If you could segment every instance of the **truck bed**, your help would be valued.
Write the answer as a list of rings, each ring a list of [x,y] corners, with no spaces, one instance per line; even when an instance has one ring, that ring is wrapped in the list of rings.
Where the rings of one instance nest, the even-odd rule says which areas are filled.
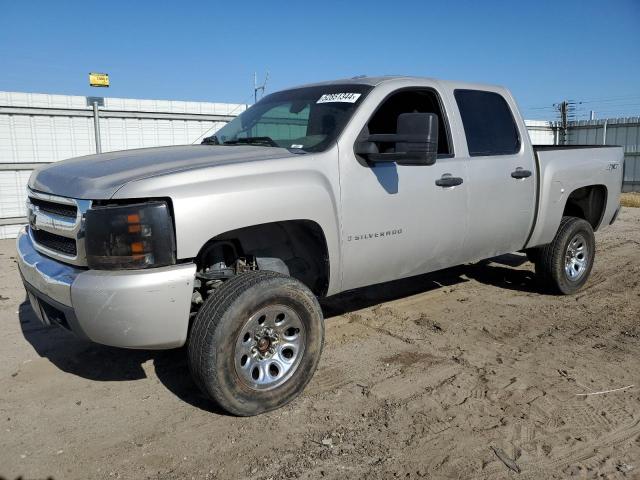
[[[606,190],[606,206],[600,225],[608,225],[618,209],[623,175],[623,148],[618,146],[600,145],[538,145],[533,147],[535,155],[537,172],[536,179],[537,183],[536,212],[533,229],[527,243],[527,248],[546,244],[552,241],[562,217],[568,196],[579,188],[591,185],[602,185]]]
[[[565,150],[578,149],[588,149],[609,148],[622,147],[615,145],[584,145],[578,144],[576,145],[533,145],[534,151]]]

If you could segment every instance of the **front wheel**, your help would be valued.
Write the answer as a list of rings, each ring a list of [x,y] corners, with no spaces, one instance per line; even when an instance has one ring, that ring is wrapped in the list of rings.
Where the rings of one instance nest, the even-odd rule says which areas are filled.
[[[202,391],[228,412],[240,416],[251,416],[278,408],[288,403],[300,394],[316,371],[323,345],[324,327],[321,309],[313,293],[303,284],[294,278],[268,271],[257,271],[238,275],[222,285],[209,297],[196,316],[188,342],[189,368],[196,383]]]
[[[553,241],[549,244],[539,248],[535,256],[536,273],[540,278],[546,287],[557,293],[566,294],[572,294],[579,290],[587,281],[593,266],[595,255],[595,238],[591,225],[583,219],[572,217],[563,217],[562,221]]]

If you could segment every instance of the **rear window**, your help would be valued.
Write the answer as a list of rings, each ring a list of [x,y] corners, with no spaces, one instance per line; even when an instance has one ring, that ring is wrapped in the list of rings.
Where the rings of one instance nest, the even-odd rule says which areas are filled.
[[[461,116],[466,137],[470,156],[508,155],[517,153],[520,149],[520,141],[518,129],[508,104],[501,95],[491,92],[472,90],[455,90],[454,94]]]

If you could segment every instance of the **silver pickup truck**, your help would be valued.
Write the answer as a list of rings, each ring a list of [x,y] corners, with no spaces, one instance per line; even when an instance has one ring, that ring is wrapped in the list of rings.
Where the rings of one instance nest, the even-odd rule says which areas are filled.
[[[198,386],[225,410],[237,415],[253,415],[285,405],[302,391],[316,370],[323,345],[324,325],[318,297],[518,251],[527,252],[545,289],[568,295],[585,285],[595,257],[594,231],[612,223],[618,214],[624,152],[618,147],[533,147],[512,95],[503,87],[408,77],[363,77],[291,88],[267,96],[200,144],[115,152],[61,161],[34,172],[28,186],[29,225],[18,236],[19,267],[32,307],[43,323],[60,325],[93,342],[120,347],[162,349],[187,346],[190,372]]]

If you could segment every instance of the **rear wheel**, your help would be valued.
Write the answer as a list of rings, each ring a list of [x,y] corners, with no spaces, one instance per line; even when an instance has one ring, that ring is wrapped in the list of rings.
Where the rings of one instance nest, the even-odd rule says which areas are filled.
[[[587,281],[593,266],[595,255],[595,237],[591,226],[586,220],[574,217],[564,217],[553,241],[549,244],[539,248],[535,256],[536,272],[546,287],[557,293],[566,294],[572,294],[579,290]]]
[[[255,415],[281,407],[299,395],[312,377],[318,363],[323,345],[324,327],[321,309],[313,293],[298,280],[274,272],[258,271],[238,275],[219,287],[207,300],[195,318],[188,344],[189,366],[193,377],[199,388],[229,413],[241,416]]]

